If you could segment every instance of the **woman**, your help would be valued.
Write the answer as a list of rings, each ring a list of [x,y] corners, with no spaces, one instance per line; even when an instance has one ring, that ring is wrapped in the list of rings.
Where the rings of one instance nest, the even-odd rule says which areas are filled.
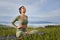
[[[23,35],[26,31],[27,26],[28,22],[28,16],[25,15],[26,11],[26,8],[23,6],[22,5],[19,9],[19,11],[20,15],[15,18],[11,23],[16,29],[17,27],[16,36],[17,37],[19,37]],[[18,26],[17,26],[14,24],[17,20],[18,22]]]

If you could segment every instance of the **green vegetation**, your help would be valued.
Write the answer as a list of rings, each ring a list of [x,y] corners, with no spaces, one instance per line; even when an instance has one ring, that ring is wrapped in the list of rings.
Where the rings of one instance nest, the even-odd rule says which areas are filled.
[[[5,25],[0,25],[0,36],[3,36],[14,35],[16,31],[17,30],[12,27]]]
[[[28,37],[26,37],[26,36],[21,39],[22,40],[60,40],[60,25],[55,26],[51,25],[53,26],[46,26],[46,28],[39,28],[41,27],[37,28],[27,28],[27,30],[35,30],[35,29],[41,32],[44,32],[46,34],[40,35],[34,34]],[[0,36],[6,36],[11,35],[15,35],[16,29],[8,27],[7,28],[5,24],[3,28],[1,24],[0,29]],[[15,40],[17,39],[12,39]],[[8,39],[7,38],[7,40],[8,40]]]

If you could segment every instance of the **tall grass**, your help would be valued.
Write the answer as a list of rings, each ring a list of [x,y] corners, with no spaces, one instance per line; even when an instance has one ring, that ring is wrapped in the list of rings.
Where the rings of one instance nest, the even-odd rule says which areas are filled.
[[[23,38],[19,40],[60,40],[60,26],[53,26],[55,27],[51,26],[53,27],[48,26],[47,28],[27,28],[27,30],[35,30],[35,29],[41,32],[42,32],[46,33],[42,35],[43,34],[38,35],[40,34],[35,34],[28,36],[23,36]],[[0,27],[0,36],[6,36],[11,35],[15,35],[16,29],[12,28],[6,28]],[[16,40],[16,38],[15,38],[11,40]],[[6,40],[9,40],[7,37]]]

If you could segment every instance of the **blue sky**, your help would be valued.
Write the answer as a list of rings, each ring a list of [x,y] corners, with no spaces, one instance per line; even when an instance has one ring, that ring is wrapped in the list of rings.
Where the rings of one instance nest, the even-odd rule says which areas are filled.
[[[0,0],[0,23],[3,22],[11,22],[18,14],[19,16],[19,13],[18,8],[23,5],[25,6],[27,11],[26,14],[28,17],[29,22],[40,22],[41,21],[46,22],[44,21],[49,22],[50,22],[54,23],[52,22],[56,23],[60,23],[60,0]]]

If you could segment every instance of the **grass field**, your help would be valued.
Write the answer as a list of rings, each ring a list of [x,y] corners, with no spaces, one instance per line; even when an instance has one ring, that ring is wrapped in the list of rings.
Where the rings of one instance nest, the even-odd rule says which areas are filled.
[[[40,35],[34,34],[28,37],[26,37],[26,36],[21,39],[22,40],[60,40],[60,26],[46,26],[46,28],[39,28],[41,27],[37,28],[27,28],[27,30],[37,30],[41,32],[44,32],[46,34]],[[6,36],[11,35],[15,35],[16,29],[7,27],[5,25],[4,27],[0,26],[0,36]],[[11,40],[17,40],[15,38]],[[8,40],[10,39],[5,39]]]

